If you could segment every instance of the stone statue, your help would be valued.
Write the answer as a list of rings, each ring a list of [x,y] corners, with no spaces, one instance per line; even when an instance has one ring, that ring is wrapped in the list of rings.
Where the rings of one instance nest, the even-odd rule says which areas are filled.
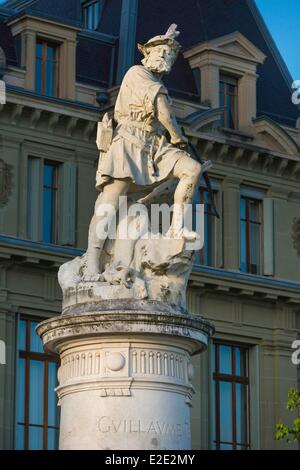
[[[46,350],[60,355],[57,393],[61,410],[59,446],[61,450],[139,449],[156,451],[165,449],[184,450],[191,449],[190,410],[192,403],[194,370],[190,357],[205,350],[214,327],[197,312],[190,315],[186,309],[185,292],[194,257],[192,246],[197,237],[183,215],[187,204],[191,203],[201,173],[209,167],[210,161],[202,165],[190,157],[186,150],[187,140],[182,133],[171,110],[167,91],[161,81],[163,75],[170,72],[179,50],[176,25],[172,25],[165,35],[153,38],[140,48],[144,55],[143,65],[131,67],[123,80],[115,108],[116,130],[107,114],[99,124],[97,140],[100,154],[96,185],[100,193],[96,202],[94,215],[90,225],[87,253],[61,266],[58,277],[63,291],[63,308],[61,316],[44,321],[37,328]],[[153,217],[154,200],[160,202],[174,196],[175,201],[172,221],[149,229],[148,220]],[[123,236],[130,234],[126,227],[132,229],[132,236]]]
[[[114,112],[115,130],[111,121],[106,114],[98,127],[97,145],[100,151],[99,164],[96,179],[96,187],[100,192],[95,205],[95,211],[89,228],[88,247],[87,253],[83,257],[65,265],[60,269],[59,278],[63,290],[81,287],[81,291],[97,286],[97,291],[101,298],[136,298],[162,301],[174,304],[184,309],[186,284],[192,267],[195,252],[186,250],[186,243],[197,240],[197,234],[184,225],[184,211],[187,204],[191,204],[201,174],[211,167],[211,161],[201,164],[191,157],[187,151],[188,140],[183,134],[172,111],[168,92],[162,82],[163,75],[169,74],[180,50],[180,46],[176,39],[179,34],[176,24],[172,24],[166,34],[152,38],[146,44],[137,46],[144,56],[142,64],[131,67],[126,74],[121,85]],[[121,239],[118,231],[115,241],[108,238],[109,229],[116,214],[120,207],[120,197],[128,196],[129,205],[138,202],[148,202],[162,192],[170,192],[175,181],[175,189],[172,221],[166,234],[155,239],[142,237],[135,239]],[[141,223],[140,218],[137,216],[126,219],[137,226]]]

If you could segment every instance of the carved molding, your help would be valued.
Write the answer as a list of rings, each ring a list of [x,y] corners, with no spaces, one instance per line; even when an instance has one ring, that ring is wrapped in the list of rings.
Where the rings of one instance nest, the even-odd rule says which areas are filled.
[[[59,131],[60,135],[64,134],[66,137],[89,141],[89,142],[94,141],[94,135],[96,131],[96,126],[99,115],[95,113],[95,119],[93,119],[89,116],[84,117],[81,113],[80,117],[65,113],[64,110],[49,111],[48,109],[43,109],[43,105],[41,103],[41,108],[34,107],[29,104],[14,103],[10,101],[7,101],[6,105],[0,105],[0,120],[8,124],[48,132],[54,134]]]
[[[293,245],[299,257],[300,257],[300,217],[294,219],[292,227],[292,237]]]
[[[12,186],[12,166],[8,164],[1,159],[0,160],[0,208],[4,207],[8,202],[10,194],[11,194]]]
[[[191,376],[191,368],[185,355],[177,351],[171,351],[167,349],[162,349],[134,348],[118,350],[98,347],[94,349],[83,351],[79,349],[63,356],[59,370],[58,375],[60,386],[65,385],[86,379],[107,381],[128,379],[133,378],[143,378],[143,380],[158,380],[175,382],[181,385],[187,384]]]
[[[214,162],[222,163],[243,169],[249,169],[271,175],[277,177],[284,177],[296,180],[300,180],[300,157],[289,155],[279,154],[271,150],[267,150],[263,148],[244,146],[243,143],[237,144],[238,143],[219,142],[212,137],[211,140],[206,137],[198,135],[198,147],[201,155],[206,159],[210,159]]]

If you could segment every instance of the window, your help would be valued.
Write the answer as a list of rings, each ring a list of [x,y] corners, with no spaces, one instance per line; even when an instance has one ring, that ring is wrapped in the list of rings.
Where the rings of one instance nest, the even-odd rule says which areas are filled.
[[[261,268],[261,257],[262,235],[262,204],[260,200],[245,196],[241,196],[240,205],[240,271],[253,274],[260,274]]]
[[[221,126],[227,128],[233,129],[237,129],[238,117],[238,80],[230,76],[220,75],[219,94],[219,103],[220,107],[223,107],[223,113],[221,119]]]
[[[24,205],[27,213],[27,236],[29,240],[51,244],[70,246],[74,246],[76,242],[76,187],[77,171],[76,164],[72,161],[55,161],[45,158],[28,155],[27,160],[27,200]]]
[[[95,30],[98,28],[100,21],[100,17],[103,5],[103,1],[89,1],[85,3],[83,7],[83,11],[84,27],[87,29],[91,30]]]
[[[28,190],[27,227],[28,239],[36,241],[42,241],[46,243],[50,243],[57,244],[59,240],[59,220],[58,222],[59,209],[58,205],[59,201],[59,183],[60,163],[53,162],[32,157],[28,158]]]
[[[58,435],[59,423],[57,401],[56,394],[54,390],[57,385],[57,375],[58,361],[56,357],[49,354],[44,353],[42,343],[35,331],[38,322],[27,319],[21,319],[19,325],[18,391],[17,392],[17,417],[16,444],[15,446],[17,450],[55,450],[58,446]]]
[[[36,85],[35,88],[38,93],[49,96],[57,96],[58,94],[57,90],[58,86],[58,47],[55,45],[41,40],[37,40],[36,45],[36,70],[35,81]]]
[[[195,85],[197,92],[198,95],[201,96],[201,77],[200,68],[198,67],[192,69],[193,74],[195,83]]]
[[[215,342],[213,346],[214,363],[213,384],[213,447],[218,450],[245,450],[250,449],[249,408],[249,350],[246,346],[222,343]]]
[[[204,205],[204,246],[202,250],[197,252],[196,263],[197,264],[208,266],[215,266],[216,262],[217,246],[216,248],[217,240],[217,230],[216,217],[213,211],[210,196],[208,190],[204,187],[200,187],[199,193],[196,197],[195,203],[202,204]],[[215,200],[219,191],[213,190]]]
[[[43,187],[43,234],[42,241],[49,243],[57,243],[58,237],[58,165],[50,162],[44,162]]]

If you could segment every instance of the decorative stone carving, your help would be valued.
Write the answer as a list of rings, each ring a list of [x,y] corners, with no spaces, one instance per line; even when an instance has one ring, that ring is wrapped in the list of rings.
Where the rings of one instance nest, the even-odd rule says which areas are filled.
[[[294,247],[297,252],[297,253],[300,258],[300,217],[294,219],[292,227],[292,239]]]
[[[162,82],[162,76],[170,72],[181,47],[176,39],[179,34],[174,23],[164,35],[152,38],[145,45],[137,45],[144,56],[142,64],[131,68],[124,77],[115,106],[114,117],[117,126],[114,130],[112,119],[106,114],[98,125],[97,145],[100,152],[99,164],[96,177],[96,187],[100,193],[96,202],[94,215],[90,225],[88,249],[85,255],[62,266],[59,273],[59,281],[64,294],[64,306],[68,304],[68,297],[76,295],[78,299],[88,296],[101,299],[125,298],[155,300],[179,306],[184,311],[186,307],[185,293],[188,279],[193,263],[196,244],[191,248],[190,243],[198,239],[199,235],[186,226],[184,216],[186,205],[191,204],[200,175],[211,166],[211,162],[200,164],[188,154],[188,142],[178,124],[171,108],[167,90]],[[172,220],[167,233],[155,232],[151,224],[153,220],[152,203],[161,201],[164,194],[169,194],[175,190]],[[127,214],[121,213],[120,197],[126,197]],[[138,236],[123,235],[125,226],[135,230]],[[115,236],[110,238],[114,217],[118,218]],[[170,143],[166,137],[167,130],[170,136]],[[140,214],[135,207],[139,204]],[[136,213],[129,212],[134,208]],[[139,229],[148,226],[144,231]]]
[[[121,353],[117,352],[108,353],[108,354],[106,358],[106,362],[108,369],[115,372],[120,371],[125,366],[125,362],[126,362],[124,357]]]
[[[61,420],[60,449],[190,449],[190,440],[189,411],[194,391],[191,381],[193,374],[189,356],[206,348],[208,335],[213,331],[211,325],[200,316],[176,313],[169,306],[163,314],[162,306],[158,303],[150,306],[148,302],[138,302],[117,301],[106,308],[107,302],[70,307],[67,313],[58,318],[47,320],[39,325],[37,331],[49,351],[60,351],[61,361],[59,372],[59,384],[57,391],[61,408]]]
[[[0,160],[0,208],[5,206],[8,202],[10,194],[11,194],[12,186],[12,166],[7,164],[1,158]]]

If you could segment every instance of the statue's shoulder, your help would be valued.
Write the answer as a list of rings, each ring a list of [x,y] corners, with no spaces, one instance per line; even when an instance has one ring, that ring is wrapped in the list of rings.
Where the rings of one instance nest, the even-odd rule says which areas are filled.
[[[143,65],[134,65],[128,70],[124,78],[125,79],[137,79],[135,78],[148,79],[153,80],[153,74],[146,69]]]

